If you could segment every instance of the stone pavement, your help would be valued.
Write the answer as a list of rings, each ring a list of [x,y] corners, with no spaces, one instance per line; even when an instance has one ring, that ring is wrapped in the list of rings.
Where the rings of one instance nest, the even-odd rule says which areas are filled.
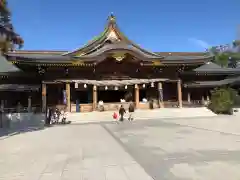
[[[240,127],[240,122],[237,121],[237,116],[217,116],[212,118],[164,119],[154,119],[142,121],[125,121],[121,123],[112,122],[92,124],[80,124],[61,126],[57,126],[19,134],[6,139],[0,140],[0,180],[69,180],[87,180],[102,180],[167,180],[224,180],[228,179],[233,180],[240,180],[240,135],[236,134],[237,129],[236,126]],[[234,125],[230,125],[232,121]]]
[[[228,134],[237,135],[239,135],[240,137],[240,114],[235,114],[237,115],[230,115],[232,116],[226,115],[219,115],[214,117],[208,118],[194,118],[176,119],[172,119],[162,120],[165,122],[170,123],[177,124],[194,128],[207,130],[210,131],[216,131]]]
[[[146,120],[159,118],[163,119],[168,118],[183,118],[204,117],[213,117],[217,115],[211,112],[211,111],[204,107],[199,107],[201,108],[170,108],[154,109],[152,110],[148,109],[144,110],[136,110],[135,114],[134,115],[136,120]],[[112,116],[114,112],[115,111],[103,111],[105,112],[100,112],[80,113],[71,113],[68,116],[70,121],[71,120],[73,124],[85,123],[92,122],[110,122],[114,121]],[[129,117],[128,116],[128,113],[126,113],[125,118]]]
[[[125,149],[145,170],[154,180],[224,180],[228,179],[235,180],[240,180],[240,135],[221,133],[213,129],[209,130],[205,127],[197,125],[202,121],[206,122],[203,124],[218,124],[218,118],[200,118],[198,119],[190,119],[186,121],[183,119],[169,120],[171,119],[161,120],[155,120],[132,122],[131,123],[127,121],[120,125],[112,124],[106,124],[105,127]],[[194,127],[190,127],[186,124],[192,121],[196,122]],[[221,130],[225,131],[231,131],[230,125]],[[229,122],[231,118],[226,116]],[[219,119],[220,122],[224,120]],[[238,127],[240,124],[238,121]]]
[[[95,125],[74,125],[53,127],[32,132],[16,135],[6,139],[0,140],[0,156],[0,180],[6,180],[80,180],[148,180],[152,179],[134,159],[127,153],[123,149],[105,129],[99,125]]]

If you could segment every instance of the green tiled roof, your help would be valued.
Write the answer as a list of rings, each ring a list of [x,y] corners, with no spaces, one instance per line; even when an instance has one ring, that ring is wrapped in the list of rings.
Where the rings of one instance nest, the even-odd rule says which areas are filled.
[[[197,87],[195,88],[200,87],[217,87],[226,85],[230,85],[239,84],[240,80],[240,76],[237,76],[233,77],[228,77],[222,80],[216,81],[197,81],[192,83],[186,84],[185,83],[185,87]]]
[[[220,66],[212,62],[209,62],[205,64],[193,70],[197,72],[200,71],[217,71],[215,70],[219,71],[223,71],[225,69]]]
[[[17,72],[21,72],[21,70],[15,66],[10,62],[8,62],[6,58],[4,56],[0,55],[0,73],[6,73]]]

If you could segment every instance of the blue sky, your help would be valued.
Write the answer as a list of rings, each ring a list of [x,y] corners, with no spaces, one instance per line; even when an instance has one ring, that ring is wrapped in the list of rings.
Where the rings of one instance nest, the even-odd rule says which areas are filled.
[[[108,15],[113,12],[117,19],[118,24],[122,32],[130,39],[144,48],[152,51],[165,52],[173,51],[180,52],[203,51],[206,46],[228,43],[237,38],[237,29],[240,24],[240,0],[144,0],[123,0],[119,1],[107,0],[90,0],[86,1],[76,0],[9,0],[9,5],[13,15],[12,19],[16,30],[25,40],[25,44],[23,49],[34,50],[72,50],[83,45],[95,36],[101,33],[104,29]]]

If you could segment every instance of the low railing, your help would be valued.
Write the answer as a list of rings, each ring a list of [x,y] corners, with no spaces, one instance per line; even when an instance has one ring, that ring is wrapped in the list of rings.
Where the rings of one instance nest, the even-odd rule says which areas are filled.
[[[23,107],[19,108],[15,107],[6,107],[8,108],[3,108],[3,112],[6,113],[25,113],[29,112],[29,108],[27,107]],[[30,112],[32,112],[36,113],[41,112],[41,106],[33,106],[32,108],[31,106]]]

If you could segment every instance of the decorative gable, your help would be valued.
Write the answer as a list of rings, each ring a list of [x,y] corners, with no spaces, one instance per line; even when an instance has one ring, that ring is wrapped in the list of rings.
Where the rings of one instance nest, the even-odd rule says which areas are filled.
[[[147,58],[162,58],[162,56],[158,54],[153,53],[141,48],[141,47],[129,40],[120,30],[117,25],[115,16],[111,14],[108,18],[108,22],[107,25],[105,29],[102,33],[89,43],[83,47],[70,52],[65,53],[62,55],[68,55],[76,57],[86,57],[91,55],[92,56],[90,57],[99,55],[99,53],[104,53],[109,50],[113,51],[114,49],[117,50],[122,49],[120,50],[130,51],[136,53],[136,52],[141,56]],[[117,58],[118,60],[121,58]]]
[[[120,41],[121,40],[114,30],[111,30],[108,34],[106,40],[109,40],[113,42],[116,41]]]

